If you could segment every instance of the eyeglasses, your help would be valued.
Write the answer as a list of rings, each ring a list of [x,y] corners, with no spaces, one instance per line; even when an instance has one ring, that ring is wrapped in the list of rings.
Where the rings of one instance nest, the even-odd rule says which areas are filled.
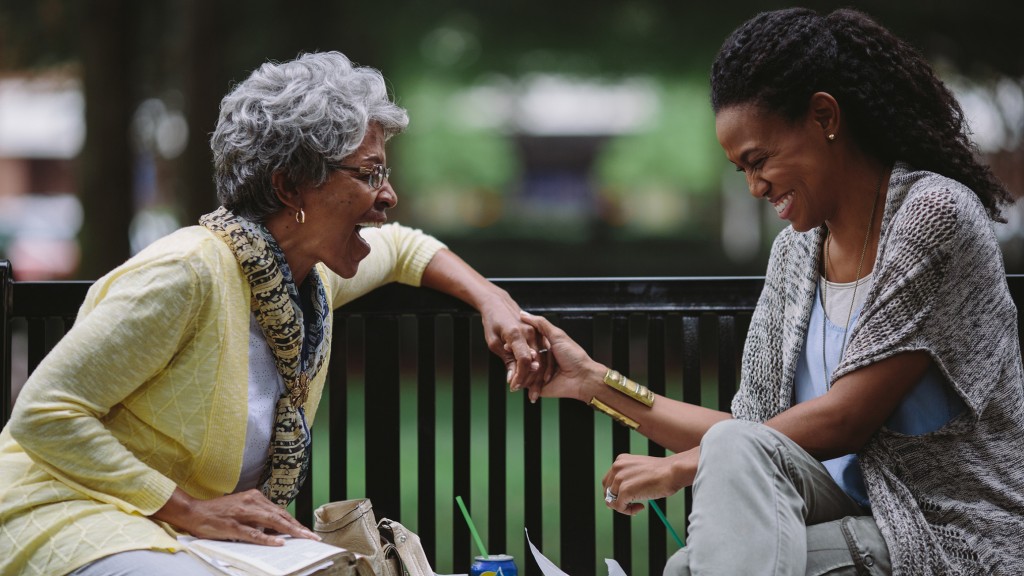
[[[327,163],[328,168],[356,172],[361,175],[360,178],[366,181],[371,188],[375,190],[380,189],[388,179],[391,173],[391,168],[387,167],[382,164],[375,164],[371,166],[348,166],[331,163]]]

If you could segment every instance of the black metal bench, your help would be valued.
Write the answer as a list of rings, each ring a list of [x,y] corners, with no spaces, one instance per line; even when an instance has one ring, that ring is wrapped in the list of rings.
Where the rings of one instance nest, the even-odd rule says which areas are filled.
[[[531,406],[522,394],[508,394],[503,364],[486,349],[476,313],[461,302],[432,291],[391,284],[337,310],[327,390],[314,426],[314,471],[295,505],[296,516],[309,525],[314,507],[324,501],[369,496],[379,516],[395,517],[418,532],[437,571],[466,573],[475,549],[453,497],[460,494],[467,502],[490,552],[511,552],[525,574],[538,574],[524,543],[523,526],[528,527],[530,539],[569,574],[604,574],[603,557],[615,557],[629,574],[656,573],[676,546],[654,514],[631,518],[608,512],[601,499],[599,480],[616,454],[627,451],[663,455],[665,450],[575,402],[542,401]],[[727,410],[738,381],[739,357],[751,313],[764,282],[760,278],[603,278],[595,279],[495,279],[526,309],[551,317],[597,358],[668,396]],[[27,372],[32,370],[72,323],[90,282],[12,282],[9,262],[0,261],[0,319],[3,325],[3,401],[0,423],[6,422],[11,406],[12,327],[27,339]],[[676,530],[683,534],[690,490],[661,502]],[[1024,302],[1024,276],[1009,276],[1015,302]]]

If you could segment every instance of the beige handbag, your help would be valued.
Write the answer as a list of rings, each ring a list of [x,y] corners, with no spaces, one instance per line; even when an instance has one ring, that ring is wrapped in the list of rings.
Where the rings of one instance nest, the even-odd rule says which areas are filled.
[[[417,535],[398,522],[384,518],[378,523],[375,518],[370,500],[366,498],[327,503],[314,511],[314,530],[325,542],[357,553],[365,557],[359,559],[358,574],[363,576],[365,570],[371,570],[375,576],[434,576]]]

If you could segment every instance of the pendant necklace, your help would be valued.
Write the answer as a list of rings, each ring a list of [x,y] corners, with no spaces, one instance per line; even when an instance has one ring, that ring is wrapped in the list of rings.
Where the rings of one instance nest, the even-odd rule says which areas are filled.
[[[876,187],[876,193],[873,201],[871,213],[857,269],[852,296],[840,350],[840,362],[845,352],[846,337],[849,331],[852,314],[856,301],[856,295],[870,238],[885,171],[883,170]],[[829,263],[829,248],[832,234],[828,233],[824,245],[824,256],[822,292],[822,358],[826,387],[830,387],[830,376],[827,366],[826,351],[827,309],[826,304],[827,284],[828,286],[827,270]]]

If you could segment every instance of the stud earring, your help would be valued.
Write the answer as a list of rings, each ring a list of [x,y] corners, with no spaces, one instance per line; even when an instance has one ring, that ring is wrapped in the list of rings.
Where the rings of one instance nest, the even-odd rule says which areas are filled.
[[[295,213],[295,221],[300,224],[303,224],[305,221],[305,214],[303,209],[301,209]]]
[[[833,133],[831,133],[827,135],[827,139],[830,141],[834,141],[836,139],[836,135]]]

